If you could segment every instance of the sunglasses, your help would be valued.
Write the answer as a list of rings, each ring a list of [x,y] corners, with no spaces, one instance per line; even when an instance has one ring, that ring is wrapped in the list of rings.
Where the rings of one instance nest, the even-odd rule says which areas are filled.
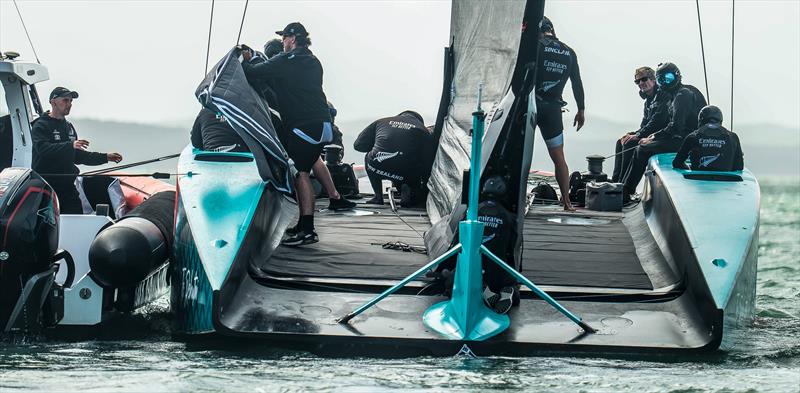
[[[650,80],[652,78],[646,77],[642,77],[644,78],[635,79],[634,82],[637,85],[646,81]]]

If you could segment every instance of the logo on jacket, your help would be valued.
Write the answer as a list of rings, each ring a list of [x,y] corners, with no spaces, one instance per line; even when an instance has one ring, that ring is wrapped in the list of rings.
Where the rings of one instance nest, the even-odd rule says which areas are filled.
[[[379,152],[375,154],[374,160],[380,163],[395,157],[401,154],[400,152]]]
[[[61,139],[61,137],[59,131],[56,129],[54,129],[53,132],[53,140],[58,141],[62,140]]]
[[[721,156],[721,154],[717,154],[713,156],[704,156],[700,158],[700,166],[703,167],[707,167]]]

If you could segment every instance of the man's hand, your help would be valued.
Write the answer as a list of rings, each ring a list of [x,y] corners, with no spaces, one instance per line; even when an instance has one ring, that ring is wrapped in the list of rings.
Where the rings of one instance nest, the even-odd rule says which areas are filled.
[[[580,130],[584,124],[585,123],[584,110],[579,110],[576,114],[574,119],[573,126],[577,126],[576,132]]]
[[[252,49],[251,49],[247,46],[242,44],[240,47],[242,51],[241,53],[245,61],[250,61],[253,56],[253,54]]]
[[[118,153],[107,153],[106,155],[108,162],[113,162],[118,163],[122,161],[123,157]]]
[[[624,145],[631,141],[634,142],[635,142],[641,139],[634,133],[629,133],[622,137],[621,142]]]
[[[654,140],[654,135],[650,135],[649,137],[643,138],[639,140],[639,145],[646,145],[650,143]]]
[[[83,150],[87,150],[90,143],[86,140],[78,139],[80,140],[75,140],[73,143],[73,147],[74,149]]]

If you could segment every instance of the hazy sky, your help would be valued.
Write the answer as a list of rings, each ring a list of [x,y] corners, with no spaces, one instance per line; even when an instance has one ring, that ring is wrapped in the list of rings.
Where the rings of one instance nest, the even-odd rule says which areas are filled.
[[[81,92],[72,116],[152,123],[188,124],[200,107],[192,94],[203,76],[211,0],[162,1],[51,1],[17,0],[42,63],[49,68],[51,79],[39,88],[44,95],[59,84]],[[450,1],[281,1],[251,0],[240,41],[259,47],[290,21],[301,21],[311,33],[313,50],[325,68],[325,92],[345,119],[380,117],[412,107],[427,115],[435,113],[441,91],[442,49],[448,42]],[[587,97],[587,128],[595,116],[637,123],[641,115],[641,101],[632,82],[634,68],[669,60],[678,64],[686,81],[704,90],[702,64],[694,1],[669,0],[641,2],[562,1],[547,1],[546,14],[553,20],[558,36],[577,51]],[[735,123],[765,122],[800,128],[800,1],[737,1],[736,9]],[[731,1],[701,1],[711,98],[729,117]],[[212,65],[235,44],[245,0],[216,1],[211,48]],[[20,51],[26,58],[34,59],[11,0],[0,0],[0,50]],[[475,1],[476,6],[491,7],[491,1]],[[573,102],[567,87],[566,100]]]

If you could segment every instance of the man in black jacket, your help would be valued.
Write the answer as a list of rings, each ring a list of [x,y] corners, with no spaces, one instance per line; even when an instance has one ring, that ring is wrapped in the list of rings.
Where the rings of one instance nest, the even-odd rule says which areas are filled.
[[[573,124],[579,131],[585,122],[584,109],[584,92],[576,54],[570,47],[557,39],[552,22],[545,16],[540,25],[539,56],[535,89],[537,110],[536,121],[555,167],[555,174],[561,193],[564,209],[570,211],[574,210],[569,199],[569,171],[564,155],[564,146],[562,111],[563,104],[562,94],[568,78],[570,80],[578,111],[575,116]]]
[[[721,110],[715,106],[711,105],[703,108],[698,115],[698,129],[687,136],[677,153],[673,161],[673,168],[690,169],[686,164],[686,158],[690,160],[692,170],[711,171],[741,171],[743,167],[743,155],[738,136],[721,125],[723,119]]]
[[[64,118],[70,113],[73,99],[78,98],[78,93],[62,87],[57,87],[50,93],[49,100],[52,109],[44,114],[33,122],[32,132],[33,146],[33,162],[32,169],[39,173],[53,188],[57,193],[61,214],[82,214],[83,210],[79,195],[74,183],[79,171],[76,164],[91,165],[101,165],[112,161],[119,163],[123,157],[118,153],[102,153],[86,151],[90,143],[86,140],[79,139],[73,125]]]
[[[656,83],[655,70],[649,67],[641,67],[636,70],[634,83],[639,87],[639,96],[645,100],[642,119],[638,131],[629,132],[617,141],[615,149],[615,163],[612,178],[612,182],[620,182],[630,166],[634,148],[638,146],[639,140],[647,137],[666,126],[669,120],[668,113],[668,106],[671,101],[671,95],[663,90],[659,90]]]
[[[649,158],[656,154],[676,152],[686,136],[697,128],[697,121],[699,110],[706,105],[706,100],[700,91],[693,86],[682,84],[680,69],[674,64],[667,62],[659,65],[656,74],[656,80],[660,89],[672,95],[672,100],[668,107],[669,123],[662,129],[639,141],[639,145],[634,151],[629,168],[624,178],[625,197],[635,194],[636,188],[645,171]]]
[[[321,64],[308,47],[311,43],[308,32],[302,24],[294,22],[277,32],[282,38],[284,52],[258,64],[251,63],[252,52],[243,51],[243,69],[250,83],[257,87],[263,80],[268,80],[276,95],[284,130],[285,147],[298,172],[295,184],[300,212],[299,223],[287,233],[288,237],[283,240],[284,245],[297,246],[319,242],[318,236],[314,229],[314,219],[315,195],[310,179],[311,168],[319,158],[324,146],[332,140],[333,134],[330,113],[322,86],[323,70]],[[335,209],[337,203],[351,203],[340,197],[330,200]]]
[[[422,116],[413,111],[407,110],[395,116],[376,120],[364,129],[358,136],[354,143],[354,150],[365,153],[365,167],[375,196],[366,203],[383,204],[383,192],[380,184],[383,179],[389,180],[401,187],[405,185],[409,187],[412,193],[420,188],[420,180],[429,176],[432,164],[429,159],[428,151],[434,148],[434,141],[432,135],[425,126]],[[407,207],[413,204],[413,200],[406,200],[401,203]]]

